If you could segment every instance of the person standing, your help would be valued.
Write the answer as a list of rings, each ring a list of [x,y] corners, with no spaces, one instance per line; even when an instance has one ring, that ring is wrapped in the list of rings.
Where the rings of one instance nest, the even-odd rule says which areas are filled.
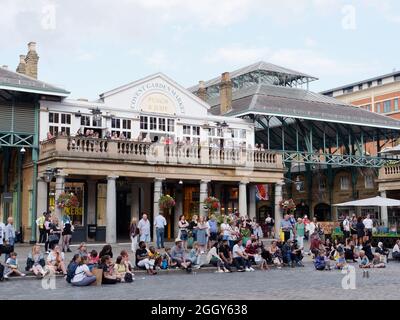
[[[62,252],[72,252],[70,248],[70,244],[72,236],[73,229],[72,226],[70,219],[67,215],[63,219],[62,239],[61,248],[62,246]]]
[[[197,226],[197,240],[200,250],[200,254],[202,254],[204,253],[206,248],[208,235],[209,231],[207,221],[206,223],[205,218],[204,216],[200,216],[199,219]]]
[[[182,214],[179,218],[178,226],[179,230],[179,234],[178,238],[179,238],[182,240],[184,249],[187,250],[188,231],[189,224],[186,220],[185,216]]]
[[[15,238],[15,229],[13,225],[13,218],[11,217],[10,216],[7,220],[7,224],[5,228],[5,240],[10,247],[11,245],[11,252],[15,251],[14,250]],[[7,252],[5,255],[5,262],[10,256]]]
[[[368,213],[366,217],[363,221],[363,223],[365,227],[365,233],[364,242],[365,242],[372,239],[372,238],[373,220],[371,219],[369,214]]]
[[[361,250],[363,244],[363,240],[365,236],[365,226],[363,222],[362,221],[362,217],[358,217],[357,220],[356,228],[357,232],[357,244],[360,250]]]
[[[138,224],[140,239],[140,241],[144,241],[145,243],[149,243],[150,241],[150,223],[148,219],[147,214],[143,213],[142,218],[139,222]]]
[[[302,218],[298,218],[297,222],[295,225],[295,231],[297,242],[298,247],[302,250],[304,248],[304,244],[305,226]]]
[[[343,229],[344,238],[345,240],[349,238],[350,236],[350,221],[348,216],[346,215],[342,223]]]
[[[139,232],[139,229],[137,225],[137,220],[134,216],[131,221],[129,234],[132,242],[131,245],[131,249],[133,253],[135,253],[137,248]]]
[[[284,234],[284,242],[288,242],[286,241],[289,240],[291,235],[291,231],[293,230],[293,226],[289,219],[289,215],[285,213],[284,218],[281,222],[280,227],[282,230]]]
[[[265,219],[265,223],[267,227],[267,238],[272,238],[273,236],[274,219],[269,215],[271,214],[267,214],[267,218]]]
[[[1,250],[5,240],[5,225],[4,223],[0,221],[0,252],[1,254]]]
[[[42,216],[37,219],[36,222],[37,225],[39,230],[39,243],[44,243],[46,240],[46,230],[44,225],[46,218],[47,212],[43,212]]]
[[[158,249],[163,248],[164,248],[164,235],[165,227],[167,224],[167,222],[165,218],[161,212],[160,214],[155,217],[154,222],[154,227],[156,228],[157,246]]]

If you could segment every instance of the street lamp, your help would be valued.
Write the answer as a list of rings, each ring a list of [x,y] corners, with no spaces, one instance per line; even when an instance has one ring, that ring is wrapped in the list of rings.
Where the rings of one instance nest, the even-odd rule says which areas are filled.
[[[43,174],[43,177],[46,183],[50,183],[54,177],[57,171],[57,169],[52,167],[48,166]]]
[[[26,150],[23,146],[20,150],[20,152],[22,155],[25,154]]]

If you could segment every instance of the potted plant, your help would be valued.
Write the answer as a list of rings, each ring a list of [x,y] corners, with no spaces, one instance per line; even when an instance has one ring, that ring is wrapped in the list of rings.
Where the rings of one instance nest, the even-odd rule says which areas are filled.
[[[292,214],[294,213],[296,209],[296,205],[292,198],[287,200],[281,200],[279,204],[284,214]]]
[[[159,200],[159,208],[165,213],[166,211],[169,215],[170,214],[170,210],[174,207],[176,203],[173,197],[167,194],[168,195],[162,195]]]
[[[209,214],[209,215],[214,214],[219,210],[220,206],[220,204],[219,199],[218,199],[215,197],[209,196],[211,197],[207,197],[204,201],[204,209],[207,209]]]
[[[72,193],[62,192],[57,199],[56,204],[58,208],[62,209],[67,207],[68,208],[75,208],[79,207],[79,201],[77,196]]]

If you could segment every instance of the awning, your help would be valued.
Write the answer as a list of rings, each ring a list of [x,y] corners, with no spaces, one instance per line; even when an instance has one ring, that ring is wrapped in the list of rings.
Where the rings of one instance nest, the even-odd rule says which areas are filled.
[[[359,200],[351,201],[343,203],[335,204],[332,206],[347,206],[366,207],[370,206],[383,207],[387,207],[400,206],[400,200],[393,199],[376,196],[376,197]]]

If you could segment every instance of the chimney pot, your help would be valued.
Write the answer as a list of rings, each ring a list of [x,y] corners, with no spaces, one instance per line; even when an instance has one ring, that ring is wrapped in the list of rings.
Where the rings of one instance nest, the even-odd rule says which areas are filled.
[[[36,42],[29,42],[28,45],[28,51],[36,51]]]
[[[220,93],[220,114],[224,114],[228,112],[232,109],[232,83],[230,79],[230,74],[229,72],[225,72],[221,74]]]
[[[201,100],[206,101],[207,99],[207,91],[205,87],[205,82],[203,81],[199,81],[199,87],[197,93],[197,95]]]
[[[20,55],[20,63],[26,64],[24,63],[26,63],[25,58],[26,60],[26,55]]]

